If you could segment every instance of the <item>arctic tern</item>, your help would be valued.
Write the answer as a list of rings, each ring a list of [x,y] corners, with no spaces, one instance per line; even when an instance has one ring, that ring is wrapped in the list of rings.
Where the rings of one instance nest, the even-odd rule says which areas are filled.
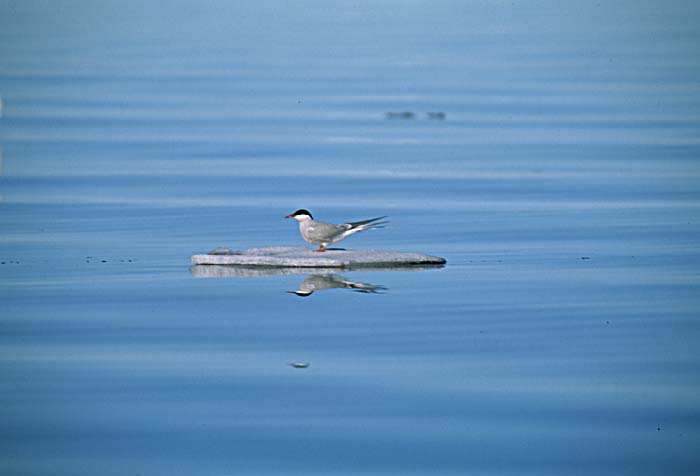
[[[304,209],[300,209],[284,218],[293,218],[299,222],[299,229],[303,239],[309,243],[320,246],[315,252],[325,252],[328,246],[338,242],[360,231],[382,227],[389,221],[379,221],[387,217],[385,216],[360,221],[338,224],[327,223],[314,220],[310,212]]]

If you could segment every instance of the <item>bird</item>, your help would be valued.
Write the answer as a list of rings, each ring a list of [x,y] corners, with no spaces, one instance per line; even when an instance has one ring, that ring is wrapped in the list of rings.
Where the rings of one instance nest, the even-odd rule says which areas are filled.
[[[309,243],[321,246],[314,252],[326,252],[327,246],[338,242],[360,231],[382,227],[389,221],[379,221],[387,217],[383,216],[355,222],[350,222],[336,225],[331,223],[316,221],[308,210],[300,209],[284,218],[293,218],[299,222],[299,229],[303,239]]]

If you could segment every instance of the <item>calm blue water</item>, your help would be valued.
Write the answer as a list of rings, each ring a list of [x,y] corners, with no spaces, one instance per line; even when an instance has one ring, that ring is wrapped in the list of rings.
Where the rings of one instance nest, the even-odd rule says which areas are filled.
[[[0,472],[4,475],[425,475],[698,474],[700,470],[700,58],[700,9],[696,2],[466,2],[454,1],[256,2],[9,2],[0,4],[0,173]],[[295,225],[282,217],[299,208],[309,208],[318,218],[338,222],[390,214],[391,227],[357,235],[342,244],[349,248],[424,252],[447,258],[446,268],[410,271],[347,271],[326,279],[375,285],[379,294],[329,288],[302,299],[290,293],[311,276],[305,274],[201,278],[189,269],[189,256],[220,246],[303,245]],[[388,119],[390,113],[412,112],[412,118]],[[291,368],[289,362],[308,362],[307,369]]]

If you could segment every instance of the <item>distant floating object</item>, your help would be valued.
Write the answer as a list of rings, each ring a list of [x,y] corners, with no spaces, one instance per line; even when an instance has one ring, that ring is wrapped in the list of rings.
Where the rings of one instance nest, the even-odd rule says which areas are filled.
[[[388,119],[413,119],[416,115],[412,112],[404,111],[406,112],[387,112],[384,116]]]
[[[304,369],[309,367],[310,365],[310,363],[304,362],[292,362],[288,364],[288,365],[294,368],[300,369]]]
[[[262,247],[239,251],[226,250],[226,252],[191,255],[190,260],[192,265],[230,265],[287,268],[346,268],[361,267],[390,268],[410,266],[443,265],[447,262],[444,258],[418,253],[408,253],[374,250],[343,250],[329,249],[323,253],[318,253],[304,247]]]
[[[416,116],[415,112],[405,111],[403,112],[389,112],[385,113],[386,119],[395,120],[401,120],[414,119]],[[446,113],[442,112],[427,112],[425,117],[430,120],[446,120]]]

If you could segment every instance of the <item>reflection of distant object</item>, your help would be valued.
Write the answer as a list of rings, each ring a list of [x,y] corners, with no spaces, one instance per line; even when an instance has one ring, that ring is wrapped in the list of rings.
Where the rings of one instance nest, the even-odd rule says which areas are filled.
[[[428,112],[427,115],[428,119],[435,120],[443,120],[446,118],[446,114],[443,112]]]
[[[301,369],[309,368],[310,364],[306,362],[292,362],[288,364],[288,365],[294,368]]]
[[[376,294],[387,289],[384,286],[352,281],[338,274],[332,274],[322,275],[312,275],[303,280],[300,284],[298,290],[294,291],[287,291],[290,293],[296,294],[297,296],[306,297],[317,291],[332,289],[350,289],[356,292],[371,294]]]
[[[416,115],[412,112],[405,111],[403,112],[387,112],[384,116],[388,119],[413,119]]]
[[[3,113],[3,100],[1,96],[0,97],[0,117],[2,117]]]
[[[356,222],[343,223],[338,225],[314,220],[310,212],[304,209],[300,209],[284,218],[293,218],[299,222],[299,230],[304,240],[312,244],[318,245],[321,247],[314,251],[321,252],[325,252],[328,245],[340,242],[346,238],[360,231],[383,227],[388,221],[379,221],[387,216],[379,217]]]
[[[330,289],[349,289],[356,292],[367,294],[378,294],[388,289],[381,285],[352,281],[334,272],[334,268],[283,267],[225,265],[192,265],[189,270],[194,278],[255,278],[275,276],[283,276],[303,274],[307,276],[299,285],[298,290],[289,292],[301,297],[310,296],[313,292]],[[366,272],[379,270],[384,271],[413,271],[429,269],[440,269],[444,265],[418,265],[414,266],[402,266],[392,267],[382,266],[370,267],[366,266],[343,268],[347,271],[360,270]]]
[[[254,278],[274,276],[281,276],[303,274],[308,274],[312,272],[322,272],[324,269],[306,268],[298,268],[286,267],[282,268],[263,266],[216,265],[194,265],[190,267],[191,275],[196,278]]]

